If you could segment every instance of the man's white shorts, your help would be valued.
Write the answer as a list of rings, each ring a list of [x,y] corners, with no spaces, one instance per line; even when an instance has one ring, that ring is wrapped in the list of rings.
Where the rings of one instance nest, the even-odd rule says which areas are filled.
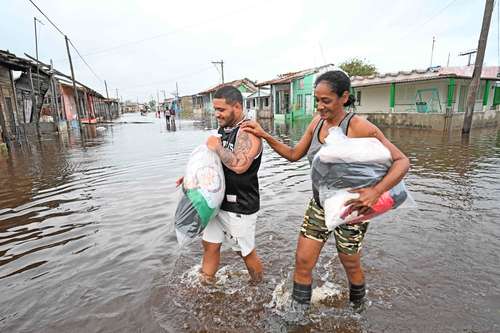
[[[204,230],[202,240],[212,243],[222,243],[225,241],[229,243],[234,251],[241,251],[242,256],[246,256],[251,253],[255,246],[255,229],[257,217],[257,213],[247,215],[220,210],[216,217],[210,221]]]

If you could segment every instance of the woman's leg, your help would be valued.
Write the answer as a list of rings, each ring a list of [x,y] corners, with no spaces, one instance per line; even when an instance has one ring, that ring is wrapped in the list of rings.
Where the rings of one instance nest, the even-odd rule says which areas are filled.
[[[361,255],[358,253],[350,255],[349,254],[339,253],[339,258],[345,270],[349,283],[356,285],[361,285],[365,283],[364,274],[361,265]]]
[[[305,285],[312,285],[312,271],[316,264],[323,246],[323,242],[307,238],[300,234],[298,240],[295,259],[295,263],[294,282],[296,282]]]
[[[295,262],[294,281],[292,297],[294,301],[302,305],[309,306],[312,294],[312,272],[317,262],[324,243],[321,241],[309,239],[301,234],[299,236],[296,252]]]
[[[365,279],[361,264],[361,256],[360,252],[362,247],[362,243],[368,227],[368,223],[362,223],[364,224],[352,225],[341,225],[335,229],[336,246],[338,251],[339,258],[344,268],[349,282],[350,296],[350,301],[356,303],[361,302],[365,295]]]

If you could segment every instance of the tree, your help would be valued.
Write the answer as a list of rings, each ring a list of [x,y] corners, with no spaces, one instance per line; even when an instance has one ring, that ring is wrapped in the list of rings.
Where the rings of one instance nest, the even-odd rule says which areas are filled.
[[[377,73],[376,66],[369,63],[364,60],[357,58],[352,58],[352,59],[342,62],[339,67],[343,70],[350,76],[369,76]]]
[[[149,106],[151,110],[155,110],[156,105],[156,101],[153,99],[149,101]]]

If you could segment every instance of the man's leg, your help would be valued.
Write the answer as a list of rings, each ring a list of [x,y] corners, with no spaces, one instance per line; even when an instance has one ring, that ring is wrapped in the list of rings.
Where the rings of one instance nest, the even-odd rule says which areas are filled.
[[[203,255],[201,273],[206,280],[210,282],[215,279],[215,275],[218,269],[220,261],[220,253],[221,243],[211,243],[203,240],[202,242],[204,251]]]
[[[243,257],[246,266],[248,271],[251,278],[251,282],[257,283],[262,281],[263,277],[263,267],[260,259],[256,252],[255,248],[247,256]]]

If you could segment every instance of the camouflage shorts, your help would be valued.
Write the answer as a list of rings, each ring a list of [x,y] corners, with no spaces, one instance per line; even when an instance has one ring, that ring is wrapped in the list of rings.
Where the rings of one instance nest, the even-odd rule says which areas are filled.
[[[338,252],[350,255],[358,253],[362,247],[362,243],[368,227],[368,222],[354,225],[341,225],[334,229],[334,235]],[[301,233],[304,237],[322,242],[326,242],[332,232],[328,230],[325,224],[324,210],[320,207],[313,198],[310,201],[304,217],[303,223],[300,230]]]

